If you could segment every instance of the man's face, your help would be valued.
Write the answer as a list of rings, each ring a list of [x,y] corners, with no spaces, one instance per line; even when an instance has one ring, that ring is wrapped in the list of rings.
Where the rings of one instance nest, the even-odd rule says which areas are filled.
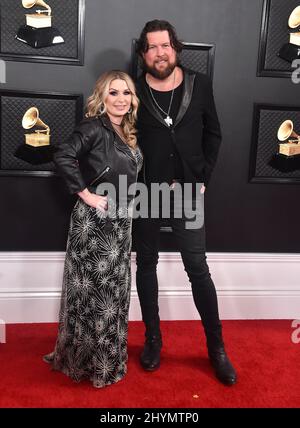
[[[147,33],[148,49],[143,55],[145,70],[156,78],[162,80],[169,76],[173,71],[177,64],[177,57],[176,52],[172,46],[170,41],[169,34],[167,30],[163,31],[159,31],[151,32]]]

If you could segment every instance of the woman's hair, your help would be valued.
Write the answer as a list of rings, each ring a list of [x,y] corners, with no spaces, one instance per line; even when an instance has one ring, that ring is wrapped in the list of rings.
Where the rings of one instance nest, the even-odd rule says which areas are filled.
[[[92,95],[87,100],[86,113],[86,117],[96,117],[107,113],[106,100],[109,94],[110,83],[114,80],[119,79],[125,81],[132,96],[130,112],[124,115],[121,125],[128,145],[134,149],[136,146],[136,130],[135,125],[137,117],[137,112],[139,101],[136,95],[135,85],[129,75],[124,72],[117,70],[112,70],[101,75],[97,81]]]
[[[164,31],[168,31],[171,45],[178,55],[182,51],[183,45],[177,37],[175,29],[168,21],[162,20],[156,20],[151,21],[147,22],[144,27],[137,42],[136,50],[139,56],[142,57],[142,54],[148,52],[148,45],[147,34],[151,32]]]

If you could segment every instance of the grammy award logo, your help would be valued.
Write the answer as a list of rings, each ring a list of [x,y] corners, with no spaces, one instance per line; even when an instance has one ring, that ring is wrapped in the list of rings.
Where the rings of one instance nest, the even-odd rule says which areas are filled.
[[[16,35],[16,39],[34,48],[40,48],[52,46],[58,44],[64,43],[64,40],[57,28],[52,26],[52,20],[51,7],[47,3],[42,0],[22,0],[23,8],[30,9],[37,6],[43,7],[46,9],[38,9],[33,13],[25,14],[26,20],[26,24],[20,27]]]
[[[285,120],[280,126],[277,133],[277,137],[279,141],[285,141],[285,143],[279,144],[279,153],[280,153],[286,156],[292,156],[300,154],[300,137],[294,130],[294,126],[292,120]]]
[[[19,146],[15,154],[16,157],[33,165],[51,162],[53,153],[52,148],[50,145],[50,128],[40,117],[38,107],[32,106],[24,113],[22,120],[22,127],[26,130],[30,130],[34,132],[25,133],[25,142]]]
[[[39,110],[35,107],[30,107],[25,113],[22,120],[22,125],[24,129],[31,129],[36,126],[43,128],[44,129],[36,129],[33,133],[29,133],[25,134],[25,143],[31,146],[36,147],[50,145],[50,130],[49,126],[42,121],[39,116]]]
[[[295,171],[300,169],[300,136],[295,132],[294,127],[292,120],[288,119],[281,123],[278,129],[277,133],[277,137],[280,142],[278,152],[272,156],[269,165],[278,171],[286,173]]]
[[[297,6],[292,12],[289,17],[288,23],[289,31],[289,37],[290,35],[289,43],[285,43],[281,48],[278,54],[279,57],[291,63],[296,59],[300,58],[300,47],[299,49],[300,43],[300,6]]]

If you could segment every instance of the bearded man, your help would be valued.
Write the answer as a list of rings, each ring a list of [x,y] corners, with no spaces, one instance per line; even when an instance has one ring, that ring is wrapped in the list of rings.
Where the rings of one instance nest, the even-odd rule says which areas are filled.
[[[166,183],[172,189],[189,183],[193,188],[192,199],[196,201],[198,192],[203,194],[209,181],[216,162],[221,140],[221,132],[214,101],[211,81],[206,75],[183,68],[179,63],[178,56],[182,49],[182,44],[178,39],[174,28],[168,21],[155,20],[145,24],[137,44],[137,51],[140,57],[144,73],[137,81],[137,92],[141,102],[138,113],[138,142],[144,154],[144,166],[140,179],[150,188],[153,183]],[[218,379],[225,385],[234,385],[237,380],[236,372],[225,351],[216,292],[206,260],[205,235],[205,227],[188,228],[185,216],[175,216],[171,206],[169,221],[179,248],[185,269],[191,284],[193,298],[204,328],[209,358]],[[134,220],[134,240],[136,248],[137,264],[136,282],[145,329],[145,344],[140,357],[141,366],[146,370],[153,371],[159,368],[162,343],[158,302],[158,285],[156,269],[159,257],[159,242],[161,219],[160,214],[157,218],[138,218]]]

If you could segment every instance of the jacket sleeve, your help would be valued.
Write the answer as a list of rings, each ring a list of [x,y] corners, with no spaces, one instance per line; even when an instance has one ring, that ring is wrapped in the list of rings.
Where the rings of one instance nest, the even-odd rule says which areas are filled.
[[[53,158],[54,162],[59,174],[64,180],[68,190],[72,194],[78,193],[86,188],[87,186],[80,170],[78,160],[90,151],[94,143],[97,128],[91,121],[85,120],[77,126],[69,139],[65,142],[56,146]]]
[[[205,159],[205,168],[204,172],[205,178],[204,184],[207,186],[211,177],[212,172],[216,163],[221,142],[222,139],[220,126],[218,118],[214,100],[212,84],[209,78],[207,80],[205,94],[205,106],[203,122],[203,148]]]

